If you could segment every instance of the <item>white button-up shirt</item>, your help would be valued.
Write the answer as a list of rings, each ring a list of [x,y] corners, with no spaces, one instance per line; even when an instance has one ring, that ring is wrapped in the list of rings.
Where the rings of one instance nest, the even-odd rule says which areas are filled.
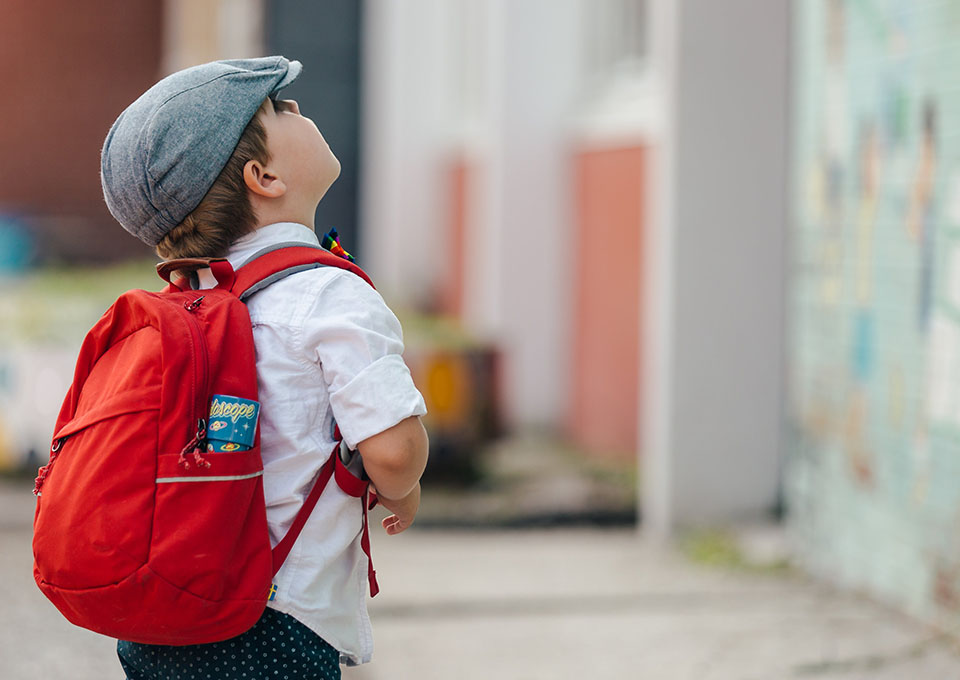
[[[349,448],[411,416],[426,414],[425,405],[401,356],[403,349],[401,326],[380,295],[358,276],[332,266],[295,273],[254,294],[248,301],[257,358],[264,489],[271,540],[275,545],[286,533],[336,443],[332,435],[336,424]],[[369,661],[372,655],[372,635],[367,609],[367,557],[361,550],[362,501],[344,494],[331,479],[275,580],[276,596],[268,605],[301,621],[341,652],[341,660],[352,665]],[[236,270],[253,254],[273,244],[296,242],[319,245],[314,230],[296,223],[278,223],[261,228],[233,244],[227,258]],[[208,269],[200,273],[200,287],[216,285]]]

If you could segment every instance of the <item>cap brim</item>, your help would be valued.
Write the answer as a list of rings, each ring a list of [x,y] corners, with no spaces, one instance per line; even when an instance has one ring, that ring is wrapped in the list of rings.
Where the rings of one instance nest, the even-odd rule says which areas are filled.
[[[293,60],[289,62],[287,72],[278,84],[271,91],[270,96],[274,95],[297,79],[302,70],[302,65],[299,61]]]

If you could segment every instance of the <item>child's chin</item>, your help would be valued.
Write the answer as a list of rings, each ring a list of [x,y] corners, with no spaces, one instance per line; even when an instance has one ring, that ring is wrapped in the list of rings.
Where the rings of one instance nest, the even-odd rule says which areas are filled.
[[[339,178],[341,171],[341,167],[339,161],[336,161],[329,169],[329,171],[327,175],[328,179],[326,183],[326,188],[328,188]]]

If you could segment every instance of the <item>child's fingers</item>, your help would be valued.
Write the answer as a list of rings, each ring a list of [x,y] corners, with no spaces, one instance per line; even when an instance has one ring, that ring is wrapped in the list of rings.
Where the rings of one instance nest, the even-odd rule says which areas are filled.
[[[400,533],[410,526],[403,522],[400,518],[395,515],[391,515],[382,521],[382,525],[388,535],[394,535]]]

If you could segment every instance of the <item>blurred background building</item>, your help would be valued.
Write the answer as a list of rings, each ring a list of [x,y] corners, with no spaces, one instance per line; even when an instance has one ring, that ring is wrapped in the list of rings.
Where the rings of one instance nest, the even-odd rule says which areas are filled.
[[[863,590],[929,620],[953,621],[960,612],[960,497],[956,449],[960,428],[960,283],[954,271],[960,224],[960,176],[953,164],[952,108],[960,103],[951,79],[960,64],[960,5],[927,0],[380,0],[297,3],[290,0],[89,0],[81,13],[56,5],[15,0],[4,3],[0,63],[7,94],[0,130],[0,272],[7,271],[0,297],[0,459],[11,467],[43,452],[81,334],[118,291],[99,283],[103,298],[76,297],[73,284],[34,286],[28,300],[17,272],[151,255],[113,223],[99,195],[98,152],[107,128],[122,108],[162,75],[210,59],[280,53],[305,63],[304,75],[288,92],[322,129],[345,169],[318,211],[318,230],[336,226],[394,306],[444,321],[457,339],[412,341],[410,360],[431,405],[433,425],[453,449],[503,429],[557,432],[587,457],[638,461],[641,525],[650,534],[666,536],[678,528],[787,517],[801,564],[822,577]]]

